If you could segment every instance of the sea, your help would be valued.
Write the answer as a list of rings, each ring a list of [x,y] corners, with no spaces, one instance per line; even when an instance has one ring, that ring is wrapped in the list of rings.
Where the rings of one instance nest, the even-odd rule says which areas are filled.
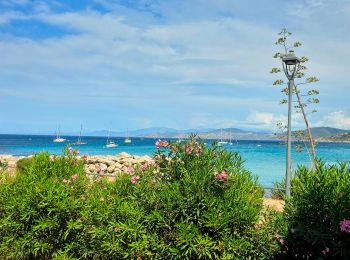
[[[53,143],[53,136],[43,135],[0,135],[0,154],[6,154],[20,156],[25,156],[44,151],[58,155],[62,153],[63,148],[67,145],[77,148],[81,154],[96,155],[114,155],[123,152],[135,155],[146,155],[153,156],[156,150],[155,143],[157,139],[153,138],[132,138],[132,144],[124,144],[124,138],[120,137],[113,137],[112,140],[118,143],[118,147],[109,149],[105,148],[107,137],[82,137],[82,140],[88,143],[85,145],[73,145],[77,140],[77,136],[63,136],[68,140],[64,143]],[[240,153],[245,162],[245,167],[258,177],[259,183],[267,188],[272,187],[274,182],[282,180],[285,174],[285,157],[286,159],[285,145],[277,141],[259,141],[240,140],[232,142],[232,145],[228,144],[222,146],[228,150]],[[322,142],[317,144],[316,150],[317,156],[327,163],[334,163],[346,161],[350,161],[350,143],[344,143]],[[310,165],[306,151],[297,152],[293,148],[292,153],[292,168],[295,169],[299,164]],[[208,140],[207,142],[209,146],[213,141]]]

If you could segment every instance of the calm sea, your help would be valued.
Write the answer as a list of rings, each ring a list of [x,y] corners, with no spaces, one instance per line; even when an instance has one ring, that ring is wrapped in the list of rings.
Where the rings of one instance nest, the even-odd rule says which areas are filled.
[[[245,160],[245,165],[253,174],[258,175],[261,184],[268,187],[275,181],[282,179],[285,173],[285,146],[278,142],[270,141],[239,141],[232,144],[234,145],[225,145],[226,149],[239,152]],[[66,136],[67,142],[65,143],[53,143],[53,136],[10,135],[0,135],[0,154],[23,155],[28,155],[43,151],[47,151],[52,154],[60,154],[66,144],[76,142],[77,137],[71,136]],[[120,145],[116,148],[110,149],[104,148],[106,141],[106,137],[82,137],[83,141],[88,141],[87,145],[76,146],[82,154],[86,153],[90,155],[113,155],[121,152],[125,152],[136,155],[148,155],[152,156],[155,151],[155,139],[151,138],[132,138],[132,144],[124,144],[124,138],[114,138],[112,139]],[[317,155],[325,161],[331,163],[350,160],[350,143],[319,143],[317,146]],[[298,152],[292,151],[293,169],[299,164],[309,164],[306,152],[296,153]]]

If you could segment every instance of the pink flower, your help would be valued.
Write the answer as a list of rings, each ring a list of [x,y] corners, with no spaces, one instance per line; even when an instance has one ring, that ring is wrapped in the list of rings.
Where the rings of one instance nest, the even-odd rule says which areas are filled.
[[[75,155],[79,155],[80,151],[79,150],[75,150],[74,153]]]
[[[140,167],[140,172],[144,172],[146,170],[147,166],[146,164],[142,164]]]
[[[279,240],[278,238],[278,241],[281,246],[285,245],[285,243],[284,239],[280,238]]]
[[[132,176],[130,180],[130,181],[132,184],[136,184],[137,182],[140,178],[140,176],[134,175],[136,176]]]
[[[73,148],[71,147],[68,148],[69,153],[72,153],[73,152]]]
[[[216,180],[227,182],[228,178],[228,174],[224,171],[223,171],[220,173],[216,172],[215,175],[215,179],[218,179]]]
[[[168,148],[169,144],[167,141],[163,141],[159,139],[158,139],[155,144],[158,150],[162,147],[166,148],[167,146]]]
[[[341,231],[346,233],[350,233],[350,220],[347,220],[345,219],[339,223],[340,229]]]
[[[158,150],[160,149],[162,141],[159,139],[158,139],[155,144]]]
[[[185,152],[189,154],[191,154],[193,150],[193,147],[189,146],[186,146],[185,148]]]
[[[133,167],[129,166],[128,165],[127,172],[132,175],[132,173],[133,175],[135,171]]]
[[[71,176],[71,178],[74,182],[78,177],[78,176],[79,175],[75,174]]]
[[[322,253],[325,255],[330,252],[330,248],[326,247],[323,251],[322,249]]]

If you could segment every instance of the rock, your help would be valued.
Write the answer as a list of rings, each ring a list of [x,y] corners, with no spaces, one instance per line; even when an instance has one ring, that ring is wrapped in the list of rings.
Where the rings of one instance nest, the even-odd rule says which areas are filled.
[[[113,173],[115,169],[115,165],[110,165],[107,169],[108,173]]]
[[[108,166],[112,166],[113,165],[114,167],[114,161],[110,160],[105,160],[104,163],[105,164]]]
[[[99,166],[100,166],[100,170],[104,172],[106,171],[108,167],[107,166],[106,164],[102,163],[100,163]]]
[[[95,165],[91,164],[87,167],[89,172],[91,173],[96,172],[96,168]]]
[[[115,168],[120,169],[122,169],[123,165],[118,162],[117,162],[113,165],[115,165]]]

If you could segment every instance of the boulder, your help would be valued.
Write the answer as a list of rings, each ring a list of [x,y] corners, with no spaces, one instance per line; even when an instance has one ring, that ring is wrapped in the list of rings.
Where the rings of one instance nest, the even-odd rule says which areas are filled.
[[[101,171],[105,172],[107,169],[108,168],[106,164],[102,163],[99,164],[100,168],[100,172]]]
[[[90,166],[89,164],[87,168],[90,173],[96,172],[96,168],[94,164],[90,164]]]
[[[115,169],[115,165],[113,164],[114,165],[110,165],[107,169],[108,173],[113,173]]]

